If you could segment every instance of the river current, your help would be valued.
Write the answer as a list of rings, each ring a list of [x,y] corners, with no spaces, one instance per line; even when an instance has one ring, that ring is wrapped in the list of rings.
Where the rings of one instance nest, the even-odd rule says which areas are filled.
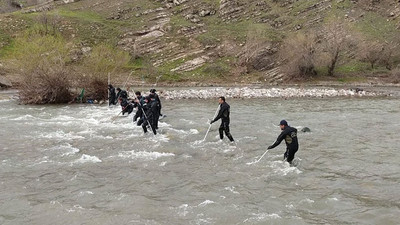
[[[159,121],[159,135],[143,134],[142,128],[133,124],[132,115],[115,117],[120,111],[119,107],[110,108],[106,105],[67,105],[45,106],[19,105],[16,100],[0,99],[0,224],[6,225],[25,224],[49,225],[58,224],[146,224],[150,225],[167,224],[387,224],[397,224],[400,211],[400,152],[398,148],[400,128],[400,99],[388,97],[339,97],[335,98],[288,98],[226,99],[231,107],[231,132],[237,144],[230,143],[227,139],[219,140],[218,129],[219,121],[212,125],[206,140],[202,141],[218,106],[217,99],[199,100],[163,100],[163,113],[168,116]],[[299,149],[295,159],[297,166],[293,167],[282,161],[285,148],[285,142],[270,150],[258,161],[280,133],[278,122],[285,118],[291,126],[298,128]],[[304,133],[299,130],[304,127],[310,128],[311,132]]]

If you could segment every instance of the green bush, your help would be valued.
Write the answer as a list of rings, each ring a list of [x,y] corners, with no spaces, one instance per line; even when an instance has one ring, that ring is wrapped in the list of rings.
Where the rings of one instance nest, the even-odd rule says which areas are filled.
[[[30,104],[65,103],[71,100],[69,72],[66,65],[69,60],[68,54],[69,50],[64,39],[59,36],[45,35],[41,35],[40,32],[32,32],[32,29],[24,35],[14,40],[12,51],[10,51],[6,59],[6,66],[15,74],[21,77],[21,82],[19,88],[20,99],[25,103]]]

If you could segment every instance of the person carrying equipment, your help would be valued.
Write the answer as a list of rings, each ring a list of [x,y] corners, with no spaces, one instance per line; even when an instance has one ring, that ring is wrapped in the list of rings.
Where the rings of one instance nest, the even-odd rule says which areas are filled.
[[[299,145],[298,144],[297,133],[297,129],[289,126],[286,120],[281,120],[279,126],[280,124],[280,128],[282,131],[280,135],[279,135],[277,139],[272,145],[268,147],[268,149],[272,149],[279,145],[282,141],[283,140],[285,140],[286,146],[287,146],[286,151],[284,154],[284,160],[286,159],[291,165],[295,155],[295,154],[298,150]]]
[[[231,134],[230,133],[229,127],[230,121],[230,106],[225,101],[225,97],[221,96],[218,100],[220,105],[220,107],[219,111],[217,115],[210,123],[211,124],[215,122],[220,119],[221,119],[221,124],[219,128],[220,139],[223,139],[223,132],[225,132],[225,134],[229,139],[232,142],[234,142],[234,140]]]
[[[144,113],[142,119],[143,117],[143,122],[142,127],[144,131],[144,133],[147,133],[147,126],[149,125],[155,135],[157,134],[156,130],[155,125],[156,120],[158,120],[158,102],[154,100],[152,100],[150,96],[147,96],[145,99],[145,103],[143,106]]]
[[[158,102],[159,106],[159,110],[158,114],[161,116],[162,116],[161,111],[162,106],[161,103],[159,96],[156,94],[156,89],[150,89],[150,91],[149,95],[152,99],[153,98]]]
[[[117,91],[117,99],[119,100],[120,98],[124,99],[128,99],[128,94],[125,90],[121,90],[118,86]]]
[[[128,116],[131,112],[132,114],[133,108],[133,103],[132,105],[129,101],[128,103],[128,100],[124,98],[120,98],[122,110],[122,115],[125,115],[123,114],[128,113]]]
[[[141,92],[137,91],[136,93],[135,91],[136,98],[132,101],[134,102],[133,107],[133,108],[137,108],[137,110],[135,116],[133,118],[133,122],[135,122],[137,121],[137,125],[140,126],[143,122],[143,118],[142,120],[143,115],[143,111],[142,108],[145,103],[145,99],[141,94]],[[139,120],[138,122],[137,120],[138,118]]]

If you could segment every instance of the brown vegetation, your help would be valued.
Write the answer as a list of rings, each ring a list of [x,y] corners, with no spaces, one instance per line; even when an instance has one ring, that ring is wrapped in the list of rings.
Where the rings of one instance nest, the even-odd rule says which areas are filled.
[[[301,77],[305,78],[310,77],[316,75],[315,67],[316,63],[317,46],[317,38],[314,33],[306,34],[301,33],[297,33],[294,35],[289,37],[284,41],[282,49],[280,52],[280,57],[284,63],[282,67],[284,72],[292,78]]]
[[[8,61],[7,65],[13,73],[22,77],[20,88],[20,97],[22,102],[30,104],[65,103],[71,100],[69,76],[69,71],[66,65],[68,58],[68,52],[64,40],[59,37],[47,35],[43,37],[38,30],[32,30],[24,36],[17,39],[14,44],[14,50]]]

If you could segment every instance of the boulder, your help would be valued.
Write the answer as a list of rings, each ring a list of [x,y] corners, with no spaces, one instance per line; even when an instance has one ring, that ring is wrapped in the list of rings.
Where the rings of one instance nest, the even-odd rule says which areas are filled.
[[[4,88],[11,87],[12,87],[12,83],[7,79],[3,76],[0,76],[0,87],[6,87]]]
[[[305,127],[300,130],[303,132],[311,132],[311,129],[307,127]]]

